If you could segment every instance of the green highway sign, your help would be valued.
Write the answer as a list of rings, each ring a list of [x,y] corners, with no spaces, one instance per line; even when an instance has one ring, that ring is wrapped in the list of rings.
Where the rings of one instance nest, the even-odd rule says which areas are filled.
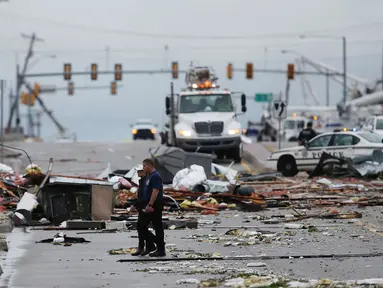
[[[255,96],[255,102],[271,102],[272,100],[272,95],[274,94],[270,93],[256,93]]]

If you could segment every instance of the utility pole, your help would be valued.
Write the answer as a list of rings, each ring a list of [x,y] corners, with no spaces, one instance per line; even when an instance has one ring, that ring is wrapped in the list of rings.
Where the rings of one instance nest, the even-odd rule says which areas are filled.
[[[285,97],[286,105],[288,105],[289,101],[289,94],[290,84],[290,80],[288,79],[286,84]]]
[[[109,46],[106,46],[106,50],[105,48],[106,54],[106,65],[105,70],[108,70],[109,68],[110,51],[110,50]]]
[[[27,54],[25,58],[24,65],[22,70],[20,74],[20,69],[19,65],[17,65],[16,70],[16,89],[15,98],[11,108],[9,117],[7,125],[7,128],[10,132],[12,127],[12,122],[13,116],[16,110],[16,124],[17,130],[19,130],[20,122],[19,103],[19,99],[21,87],[23,85],[24,81],[24,77],[27,71],[29,61],[33,56],[33,51],[34,45],[36,41],[43,42],[44,40],[40,38],[37,37],[35,33],[34,33],[30,36],[25,34],[21,34],[22,37],[30,39],[30,42]],[[30,108],[29,106],[29,111],[27,112],[31,113]]]
[[[37,111],[36,114],[37,122],[36,120],[37,133],[36,138],[37,136],[40,140],[41,136],[41,116],[42,112],[41,111]]]
[[[381,70],[382,68],[382,73],[381,77],[382,77],[381,79],[382,83],[381,82],[382,88],[383,91],[383,42],[382,40],[382,65]]]
[[[343,55],[343,87],[344,93],[343,102],[346,103],[347,101],[347,91],[348,93],[347,84],[347,62],[346,45],[347,45],[346,41],[346,37],[344,36],[342,37]]]
[[[330,105],[330,89],[329,76],[330,75],[326,74],[326,106],[329,107]]]
[[[175,83],[171,82],[171,93],[170,97],[171,113],[170,133],[171,133],[171,146],[174,147],[176,146],[175,132],[174,128],[175,124],[175,116],[174,105],[175,107],[174,98],[174,84]]]
[[[0,136],[1,148],[0,146],[1,152],[0,163],[4,163],[4,145],[3,147],[4,139],[4,122],[3,124],[4,116],[4,82],[5,82],[4,80],[0,80],[0,107],[1,111],[0,116],[1,120],[0,121],[0,130],[1,128],[0,134],[1,132]]]

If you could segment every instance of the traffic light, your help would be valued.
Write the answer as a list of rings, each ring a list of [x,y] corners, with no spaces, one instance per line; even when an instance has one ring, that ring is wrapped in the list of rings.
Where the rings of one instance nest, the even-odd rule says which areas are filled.
[[[231,63],[227,65],[227,77],[228,79],[232,79],[233,75],[233,66]]]
[[[111,93],[112,95],[116,95],[117,93],[117,85],[115,81],[111,82]]]
[[[36,96],[40,94],[40,85],[37,83],[35,83],[34,88],[34,95]]]
[[[74,93],[74,86],[73,82],[69,82],[68,85],[68,95],[73,95]]]
[[[294,64],[288,64],[287,71],[287,77],[289,80],[293,80],[295,75],[295,69]]]
[[[67,80],[71,80],[71,64],[67,63],[65,63],[64,66],[64,79]]]
[[[247,63],[246,66],[246,79],[253,79],[253,64],[251,63]]]
[[[120,64],[115,64],[115,81],[121,81],[122,79],[122,65]]]
[[[34,106],[35,104],[35,96],[34,94],[30,94],[26,92],[21,92],[21,103],[24,105],[30,106]]]
[[[172,78],[174,79],[178,79],[178,62],[172,62]]]
[[[91,63],[91,80],[97,80],[97,64],[93,63],[92,65]]]

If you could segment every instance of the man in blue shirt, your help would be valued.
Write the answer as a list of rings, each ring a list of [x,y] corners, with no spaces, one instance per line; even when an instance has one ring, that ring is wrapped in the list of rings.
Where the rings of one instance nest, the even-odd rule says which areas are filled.
[[[146,256],[151,252],[157,250],[155,245],[156,239],[155,235],[149,231],[147,231],[146,235],[142,235],[142,230],[140,227],[142,220],[143,214],[144,214],[143,210],[147,204],[145,200],[143,200],[143,193],[145,185],[146,178],[147,176],[143,169],[142,164],[134,168],[137,172],[138,176],[140,177],[139,182],[139,188],[137,194],[137,200],[135,204],[131,206],[131,211],[138,210],[138,214],[137,229],[139,241],[138,249],[130,255],[135,256]],[[145,239],[146,236],[150,238]]]
[[[146,172],[147,176],[145,180],[145,183],[142,196],[143,201],[147,203],[142,216],[140,227],[142,235],[145,235],[144,239],[150,239],[149,234],[148,227],[151,222],[155,231],[156,237],[157,250],[149,254],[150,257],[162,257],[166,256],[165,250],[164,233],[163,225],[162,221],[163,201],[163,183],[162,179],[160,175],[155,169],[153,160],[148,158],[143,161],[143,170]]]

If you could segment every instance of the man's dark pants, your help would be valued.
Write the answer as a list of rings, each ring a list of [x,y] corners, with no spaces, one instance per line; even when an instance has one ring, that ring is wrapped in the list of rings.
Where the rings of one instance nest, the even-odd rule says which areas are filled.
[[[143,239],[151,239],[148,241],[154,241],[157,245],[157,250],[163,252],[165,251],[164,232],[162,218],[163,204],[158,204],[154,206],[154,212],[150,213],[139,212],[142,213],[139,219],[139,235],[142,235]],[[148,229],[149,223],[152,223],[156,235],[154,236]]]
[[[153,233],[148,230],[148,226],[147,228],[146,226],[146,231],[142,232],[144,231],[145,227],[142,227],[142,220],[144,212],[143,213],[140,209],[138,212],[139,212],[137,224],[137,229],[139,241],[139,245],[137,246],[141,249],[144,249],[145,247],[145,240],[146,242],[147,248],[151,248],[156,242],[156,237]]]

